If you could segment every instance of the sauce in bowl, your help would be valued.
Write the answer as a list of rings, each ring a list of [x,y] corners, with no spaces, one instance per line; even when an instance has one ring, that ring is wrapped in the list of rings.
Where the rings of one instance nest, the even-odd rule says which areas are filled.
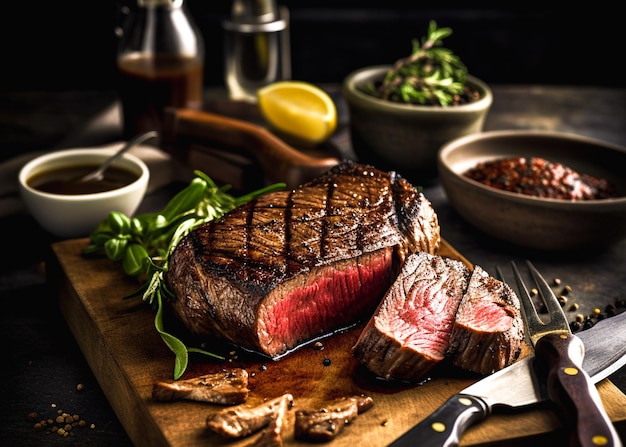
[[[113,166],[109,167],[104,173],[104,178],[99,181],[95,181],[81,182],[80,179],[85,175],[97,169],[101,165],[95,164],[84,164],[78,165],[66,166],[52,169],[35,174],[27,180],[27,185],[44,193],[67,195],[77,195],[99,193],[118,189],[134,182],[139,178],[138,174],[126,169]]]

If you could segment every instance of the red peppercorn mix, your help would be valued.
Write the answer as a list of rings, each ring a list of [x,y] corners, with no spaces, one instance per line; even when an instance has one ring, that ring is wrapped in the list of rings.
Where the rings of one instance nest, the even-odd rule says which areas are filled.
[[[553,162],[537,157],[513,157],[484,162],[478,164],[464,173],[465,176],[488,186],[511,192],[538,197],[573,201],[578,200],[593,200],[613,198],[618,197],[616,190],[606,179],[596,177],[586,174],[581,174],[562,164]]]

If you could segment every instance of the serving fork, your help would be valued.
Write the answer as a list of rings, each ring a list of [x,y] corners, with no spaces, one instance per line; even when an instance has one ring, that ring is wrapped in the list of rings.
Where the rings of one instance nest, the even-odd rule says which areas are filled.
[[[561,410],[570,423],[575,424],[576,430],[572,432],[572,444],[585,447],[610,446],[622,446],[620,439],[602,403],[599,393],[588,375],[583,369],[584,345],[580,338],[572,334],[565,314],[557,298],[544,278],[530,261],[526,261],[540,296],[546,308],[549,320],[543,321],[538,315],[532,298],[515,263],[511,263],[518,288],[523,318],[527,333],[534,348],[539,367],[538,375],[546,381],[547,392],[549,397]],[[503,280],[502,272],[497,268],[497,275]]]

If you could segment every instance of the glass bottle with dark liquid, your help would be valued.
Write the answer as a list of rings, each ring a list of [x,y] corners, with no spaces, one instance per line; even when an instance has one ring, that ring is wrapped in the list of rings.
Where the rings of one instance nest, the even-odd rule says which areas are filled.
[[[162,131],[163,110],[169,106],[175,107],[201,109],[203,100],[204,46],[202,36],[186,9],[183,0],[138,0],[137,7],[131,14],[124,33],[117,59],[118,77],[118,92],[122,107],[123,130],[125,138],[130,138],[140,133],[150,130]]]

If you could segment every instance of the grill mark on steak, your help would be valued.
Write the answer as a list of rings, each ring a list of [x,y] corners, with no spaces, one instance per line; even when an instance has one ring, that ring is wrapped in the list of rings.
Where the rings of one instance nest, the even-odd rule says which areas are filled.
[[[508,285],[491,276],[479,266],[475,266],[466,291],[459,307],[451,334],[448,354],[453,364],[467,370],[483,374],[490,374],[513,363],[520,355],[524,337],[519,298]]]
[[[437,217],[429,201],[407,181],[397,175],[352,162],[343,162],[316,179],[292,190],[269,193],[239,207],[220,218],[195,229],[182,239],[170,257],[166,280],[176,299],[170,303],[174,313],[192,334],[225,339],[245,348],[277,358],[305,342],[354,324],[373,311],[407,254],[420,250],[434,253],[438,249],[440,238]],[[289,325],[273,324],[272,310],[290,307],[288,300],[301,298],[299,321]],[[344,312],[321,312],[337,307]],[[374,272],[364,272],[364,268],[376,268]]]

